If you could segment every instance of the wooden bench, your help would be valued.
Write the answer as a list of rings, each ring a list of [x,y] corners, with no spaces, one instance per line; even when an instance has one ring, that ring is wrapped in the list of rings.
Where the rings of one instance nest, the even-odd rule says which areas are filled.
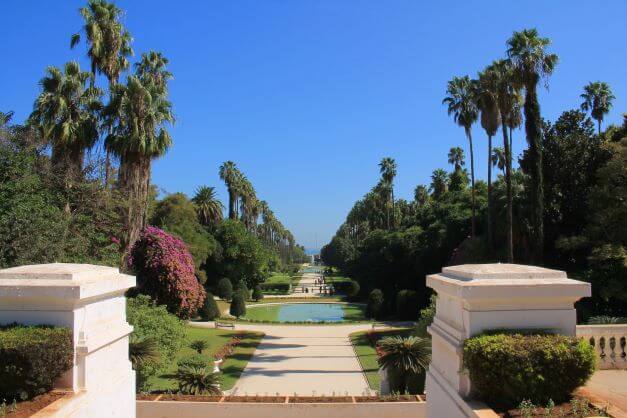
[[[234,323],[222,322],[216,321],[215,324],[215,328],[230,328],[234,329],[235,327]]]

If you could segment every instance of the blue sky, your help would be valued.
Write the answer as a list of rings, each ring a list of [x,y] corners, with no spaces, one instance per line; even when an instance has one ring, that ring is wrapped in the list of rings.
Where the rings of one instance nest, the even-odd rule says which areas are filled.
[[[627,2],[620,0],[598,2],[582,1],[471,1],[445,2],[344,0],[117,1],[126,12],[125,23],[133,35],[136,54],[152,49],[162,51],[171,61],[170,69],[175,77],[170,87],[177,123],[171,130],[175,144],[167,155],[153,164],[153,181],[166,191],[191,193],[201,184],[217,186],[225,203],[227,194],[217,175],[220,162],[233,159],[253,183],[260,197],[267,200],[280,219],[306,247],[319,247],[329,240],[351,207],[378,180],[378,163],[385,155],[397,159],[396,196],[411,199],[415,185],[428,182],[433,169],[447,166],[446,153],[451,146],[468,147],[461,128],[454,125],[441,104],[447,80],[454,75],[473,74],[505,53],[505,42],[513,31],[533,26],[553,41],[552,49],[562,59],[550,81],[550,90],[540,92],[542,115],[553,120],[563,111],[579,106],[582,86],[592,80],[608,81],[618,99],[606,123],[618,123],[627,108],[625,25]],[[45,67],[77,59],[88,69],[84,44],[70,51],[68,38],[82,26],[78,11],[85,1],[3,0],[0,30],[0,111],[14,110],[18,122],[29,114]],[[478,126],[474,129],[477,177],[486,178],[486,137]],[[523,132],[515,132],[516,153],[525,147]]]

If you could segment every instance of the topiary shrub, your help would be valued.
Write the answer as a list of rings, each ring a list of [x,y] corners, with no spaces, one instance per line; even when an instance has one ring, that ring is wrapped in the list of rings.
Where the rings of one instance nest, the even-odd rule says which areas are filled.
[[[233,292],[233,287],[231,282],[230,279],[226,278],[222,278],[218,283],[216,289],[216,293],[221,299],[225,300],[229,300],[232,298]]]
[[[419,304],[418,295],[416,291],[405,289],[397,292],[396,303],[396,312],[398,319],[413,320],[417,319],[419,314]]]
[[[483,335],[467,339],[464,344],[463,355],[464,366],[468,371],[473,388],[481,400],[503,404],[512,408],[525,399],[544,404],[551,400],[558,403],[567,400],[572,392],[578,387],[584,384],[594,371],[595,365],[595,354],[590,344],[581,339],[559,335],[524,335],[520,333],[508,333],[504,334]]]
[[[254,289],[252,295],[252,299],[255,301],[259,301],[263,299],[263,293],[260,285],[256,285]]]
[[[354,280],[351,280],[348,284],[346,290],[346,295],[349,300],[354,300],[357,296],[359,294],[360,288],[359,283]]]
[[[127,320],[134,328],[131,338],[132,342],[154,339],[159,355],[142,362],[136,366],[138,388],[142,390],[149,390],[148,381],[150,377],[165,371],[174,360],[178,351],[182,348],[186,333],[184,324],[178,317],[168,312],[164,305],[156,305],[147,295],[140,295],[136,297],[127,299]]]
[[[235,291],[241,293],[245,301],[249,300],[250,298],[250,292],[245,282],[243,280],[239,282]]]
[[[230,309],[229,313],[237,318],[246,315],[246,307],[244,298],[242,292],[236,292],[233,297],[231,302]]]
[[[282,294],[289,294],[291,290],[291,283],[262,283],[259,285],[261,290],[271,293]]]
[[[207,293],[203,305],[200,312],[201,318],[205,321],[210,321],[215,319],[219,317],[221,313],[212,293]]]
[[[375,289],[370,292],[368,299],[366,310],[366,317],[375,319],[379,317],[384,301],[384,295],[380,289]]]
[[[156,227],[148,227],[143,230],[139,239],[132,248],[128,261],[129,265],[136,274],[139,293],[147,294],[159,304],[167,305],[168,310],[181,318],[186,319],[194,316],[201,307],[205,297],[205,290],[195,277],[193,260],[183,241],[168,234]]]
[[[8,401],[17,400],[24,400],[52,389],[55,380],[72,367],[73,363],[73,354],[72,333],[70,329],[44,326],[23,326],[15,324],[10,326],[0,327],[0,398]]]

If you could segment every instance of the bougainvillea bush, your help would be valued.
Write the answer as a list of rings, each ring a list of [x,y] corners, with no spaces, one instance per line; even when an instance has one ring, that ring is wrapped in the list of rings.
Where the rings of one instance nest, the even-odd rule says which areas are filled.
[[[138,292],[149,295],[158,304],[163,304],[167,306],[168,310],[183,319],[193,318],[202,306],[205,296],[205,290],[194,275],[195,269],[193,259],[184,242],[158,228],[150,226],[143,230],[141,235],[132,248],[128,261],[129,266],[137,276]]]

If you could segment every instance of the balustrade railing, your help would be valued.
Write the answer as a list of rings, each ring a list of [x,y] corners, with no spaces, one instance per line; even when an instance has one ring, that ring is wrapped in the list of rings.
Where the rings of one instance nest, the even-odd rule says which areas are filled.
[[[627,369],[627,324],[609,324],[605,325],[578,325],[576,330],[577,336],[582,337],[592,345],[597,355],[599,369]]]

